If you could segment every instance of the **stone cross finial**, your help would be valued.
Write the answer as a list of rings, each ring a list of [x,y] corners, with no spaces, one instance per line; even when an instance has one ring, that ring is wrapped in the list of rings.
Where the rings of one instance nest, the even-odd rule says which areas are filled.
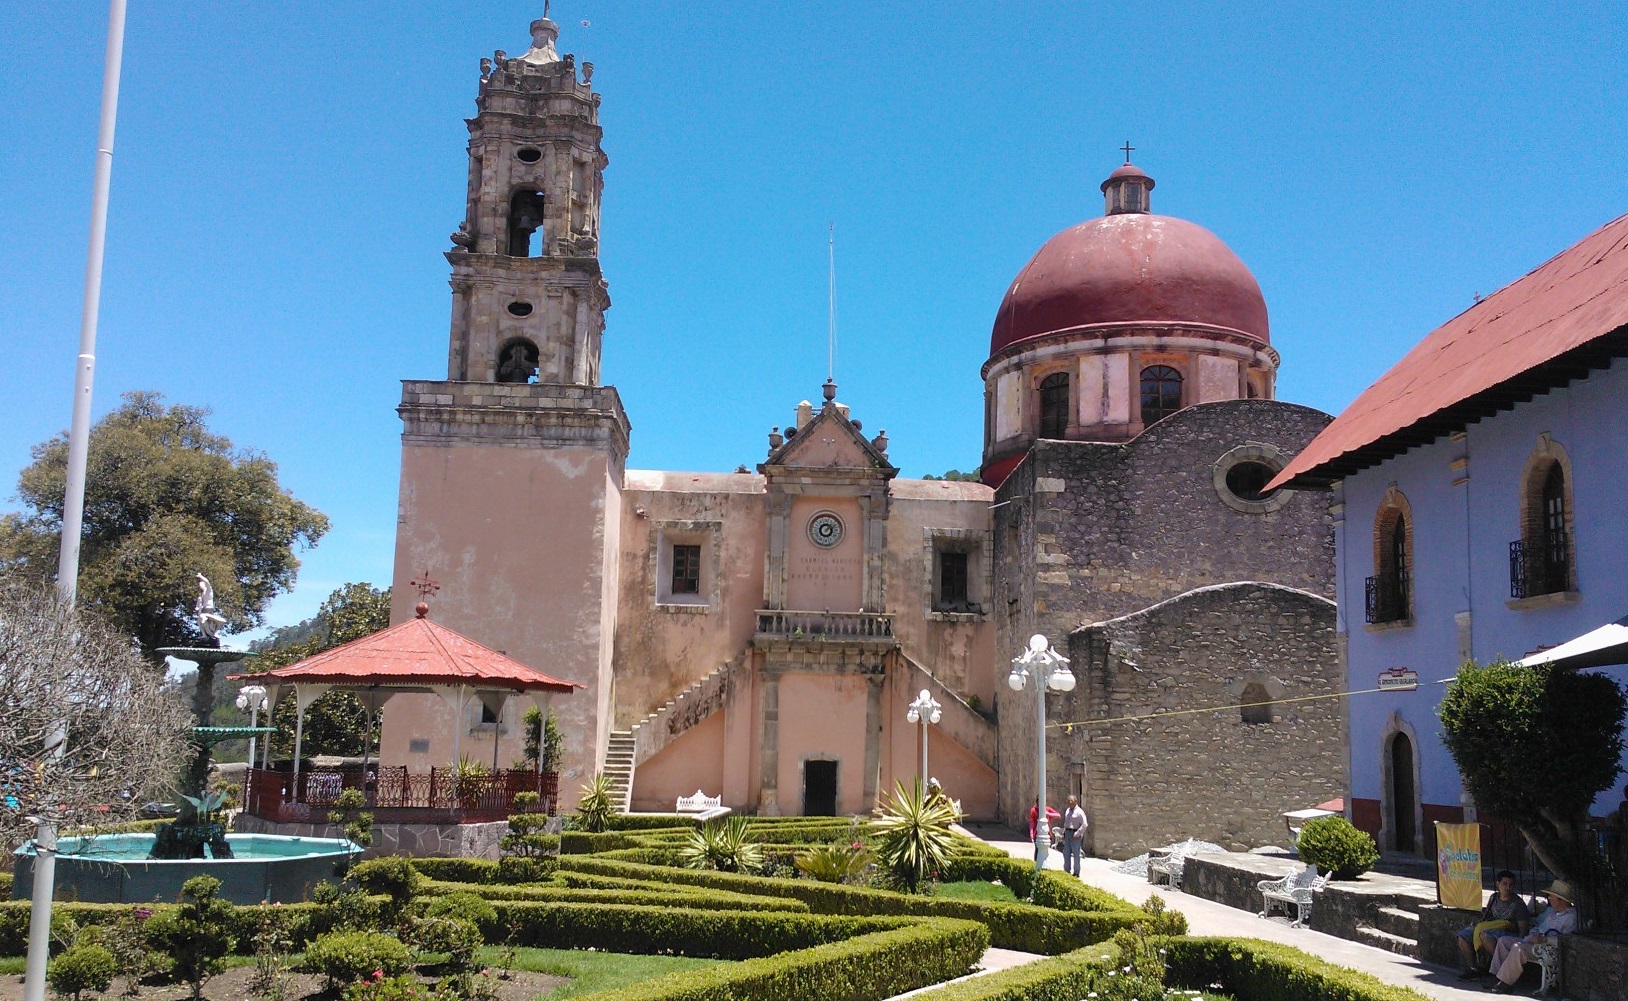
[[[1127,140],[1124,146],[1120,148],[1125,154],[1125,163],[1128,165],[1131,161],[1130,155],[1136,148],[1131,145],[1128,140]]]

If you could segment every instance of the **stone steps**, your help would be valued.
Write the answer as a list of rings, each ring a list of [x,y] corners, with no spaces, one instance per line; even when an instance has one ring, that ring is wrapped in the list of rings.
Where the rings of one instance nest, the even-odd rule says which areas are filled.
[[[618,812],[627,813],[631,804],[631,791],[634,773],[634,734],[629,731],[612,731],[608,744],[602,773],[610,780],[612,802]]]
[[[1379,930],[1417,943],[1420,921],[1418,912],[1395,907],[1380,907],[1376,909],[1374,927]]]
[[[1418,945],[1416,940],[1387,932],[1364,925],[1359,925],[1355,930],[1358,942],[1411,958],[1417,958]]]

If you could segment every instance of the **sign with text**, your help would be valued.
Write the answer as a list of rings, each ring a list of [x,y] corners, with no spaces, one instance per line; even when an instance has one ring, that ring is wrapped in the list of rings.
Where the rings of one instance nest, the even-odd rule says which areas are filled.
[[[1377,688],[1382,691],[1415,691],[1418,686],[1418,672],[1408,669],[1399,667],[1378,673]]]
[[[1436,822],[1438,879],[1438,900],[1441,906],[1478,912],[1483,906],[1482,881],[1482,862],[1479,824],[1455,824]]]

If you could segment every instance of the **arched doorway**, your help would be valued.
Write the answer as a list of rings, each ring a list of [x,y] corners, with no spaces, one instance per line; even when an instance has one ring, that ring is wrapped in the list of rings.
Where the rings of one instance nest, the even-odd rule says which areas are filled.
[[[1405,732],[1398,731],[1393,735],[1390,745],[1390,784],[1389,793],[1392,828],[1391,847],[1397,852],[1417,853],[1418,849],[1415,818],[1416,802],[1414,753],[1412,741]]]

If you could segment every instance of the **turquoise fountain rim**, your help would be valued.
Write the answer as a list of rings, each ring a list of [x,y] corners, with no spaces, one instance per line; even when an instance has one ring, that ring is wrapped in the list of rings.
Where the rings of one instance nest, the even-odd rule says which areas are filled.
[[[360,854],[366,850],[345,838],[327,838],[249,833],[228,833],[227,842],[235,847],[258,843],[309,846],[311,850],[299,853],[268,855],[255,855],[226,859],[211,858],[157,859],[92,851],[84,854],[79,851],[87,843],[118,841],[125,843],[142,842],[150,848],[157,834],[145,832],[121,832],[91,837],[66,836],[59,839],[58,858],[100,863],[154,865],[208,865],[259,864],[313,858]],[[17,856],[37,856],[35,840],[29,840],[12,852]]]

